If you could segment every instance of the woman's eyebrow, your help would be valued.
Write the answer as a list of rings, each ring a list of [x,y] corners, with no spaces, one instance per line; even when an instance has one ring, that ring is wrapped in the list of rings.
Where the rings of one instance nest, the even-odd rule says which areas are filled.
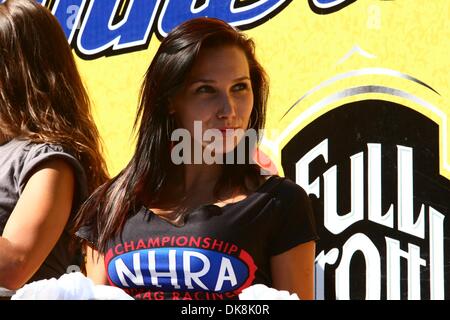
[[[237,82],[246,80],[251,81],[250,77],[248,76],[243,76],[238,78],[237,78],[233,80],[233,82]]]
[[[199,79],[194,79],[190,81],[189,80],[189,85],[191,85],[199,82],[204,83],[215,83],[218,81],[211,79],[197,78]],[[243,77],[239,77],[233,80],[232,81],[232,82],[236,82],[245,80],[249,80],[250,82],[250,78],[247,76],[241,76]]]
[[[210,79],[204,79],[200,78],[198,79],[194,79],[190,81],[189,80],[189,84],[194,84],[199,82],[204,83],[214,83],[217,81]]]

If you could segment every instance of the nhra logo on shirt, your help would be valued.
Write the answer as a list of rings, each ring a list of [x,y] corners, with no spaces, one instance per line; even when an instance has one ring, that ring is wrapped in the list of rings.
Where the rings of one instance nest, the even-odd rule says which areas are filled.
[[[210,246],[209,249],[188,247],[170,247],[148,248],[156,244],[161,245],[159,239],[149,239],[145,245],[143,240],[138,242],[147,247],[139,250],[131,250],[112,257],[113,253],[121,252],[121,249],[129,244],[121,245],[120,251],[117,247],[109,251],[106,263],[108,274],[111,282],[116,286],[127,289],[133,289],[144,288],[150,291],[177,291],[194,292],[203,291],[221,293],[234,291],[239,292],[253,281],[256,268],[250,255],[243,250],[239,250],[239,254],[233,255],[239,249],[233,245],[226,250],[226,246],[220,249]],[[202,238],[201,244],[212,244],[217,242],[209,238]],[[187,239],[187,237],[174,237],[179,244],[178,239]],[[220,250],[211,250],[211,248]]]

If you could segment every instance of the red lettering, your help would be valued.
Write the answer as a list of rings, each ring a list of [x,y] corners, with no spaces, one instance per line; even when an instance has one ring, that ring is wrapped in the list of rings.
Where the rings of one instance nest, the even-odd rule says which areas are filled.
[[[160,241],[159,243],[160,238],[154,238],[156,239],[150,238],[149,237],[147,244],[147,248],[158,247],[160,247]]]
[[[213,242],[213,243],[211,247],[212,250],[222,251],[223,241],[217,240],[215,239]]]
[[[229,249],[228,254],[230,254],[230,255],[238,251],[238,247],[236,245],[232,245],[230,248],[230,251]]]
[[[134,241],[130,241],[129,243],[125,242],[124,245],[125,250],[126,252],[131,251],[135,250],[134,249]]]
[[[157,300],[164,300],[164,293],[160,291],[156,292],[154,294],[154,299]]]
[[[210,245],[211,238],[208,237],[203,239],[203,243],[202,248],[207,249],[211,246]]]
[[[181,247],[186,245],[188,242],[188,238],[185,236],[180,236],[182,237],[177,237],[176,241],[176,245]]]
[[[138,244],[136,248],[136,250],[138,250],[142,248],[146,248],[144,241],[141,239],[138,241]]]
[[[223,299],[223,294],[221,293],[213,293],[213,300],[223,300],[224,298]]]
[[[180,293],[178,292],[174,292],[176,291],[172,292],[172,300],[180,300]]]
[[[181,299],[184,300],[193,300],[192,297],[189,292],[185,292],[184,295],[185,296]]]
[[[163,247],[166,246],[167,243],[170,242],[170,237],[163,237],[161,243],[161,244]]]
[[[119,255],[124,253],[123,248],[122,248],[122,244],[120,243],[116,245],[114,250],[116,255]],[[121,248],[123,249],[121,250],[119,252],[119,246]]]
[[[203,292],[195,292],[194,295],[194,299],[197,300],[203,300],[205,299],[203,295]]]
[[[152,297],[151,292],[146,292],[143,297],[142,299],[145,300],[152,300]]]
[[[195,238],[194,237],[190,237],[190,239],[189,246],[191,247],[195,247],[199,248],[200,247],[201,239],[203,238],[199,237]]]

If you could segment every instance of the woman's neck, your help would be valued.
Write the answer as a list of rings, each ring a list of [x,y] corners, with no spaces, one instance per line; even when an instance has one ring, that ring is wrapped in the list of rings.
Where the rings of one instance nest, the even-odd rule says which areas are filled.
[[[214,164],[210,165],[204,164],[190,164],[184,165],[183,176],[183,180],[184,184],[182,187],[185,194],[189,194],[198,190],[208,190],[212,191],[214,187],[219,179],[223,169],[221,164]]]
[[[198,164],[196,165],[184,165],[181,167],[177,167],[172,171],[167,185],[160,195],[158,201],[150,205],[153,209],[160,209],[163,211],[169,211],[176,207],[180,206],[188,208],[196,207],[201,204],[214,202],[216,201],[214,192],[215,186],[222,172],[220,165],[210,165]]]

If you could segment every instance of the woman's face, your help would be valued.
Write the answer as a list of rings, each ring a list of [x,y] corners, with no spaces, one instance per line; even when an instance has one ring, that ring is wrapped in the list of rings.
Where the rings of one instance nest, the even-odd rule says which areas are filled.
[[[192,138],[196,143],[200,143],[205,149],[214,140],[215,151],[219,153],[229,152],[234,149],[242,137],[242,133],[248,126],[254,100],[248,62],[244,52],[236,46],[222,46],[224,47],[208,48],[202,49],[185,81],[184,85],[174,98],[170,107],[170,112],[173,112],[179,126],[188,130]],[[214,136],[213,140],[207,141],[198,136],[199,124],[201,124],[201,134],[208,138],[207,130],[216,129],[208,132]],[[198,127],[194,133],[194,121]]]

